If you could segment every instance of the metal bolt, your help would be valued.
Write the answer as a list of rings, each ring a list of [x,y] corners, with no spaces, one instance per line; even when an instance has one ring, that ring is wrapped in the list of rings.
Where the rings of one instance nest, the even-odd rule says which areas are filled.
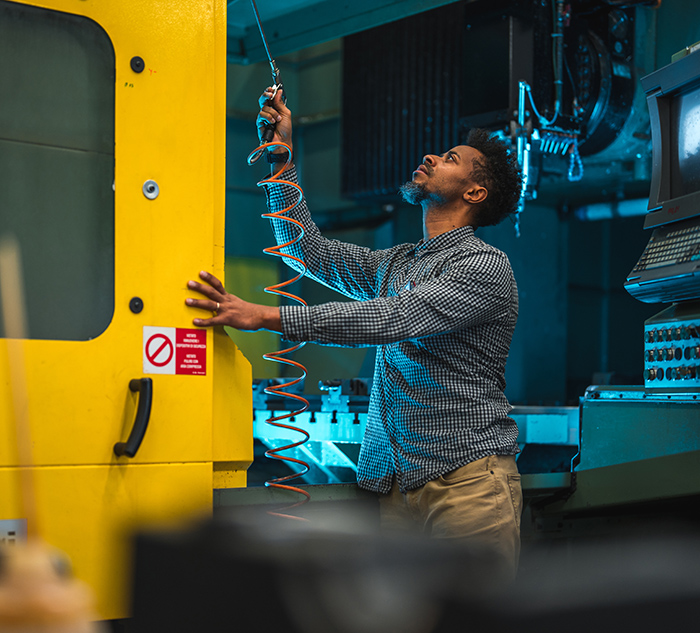
[[[142,188],[143,193],[146,198],[153,200],[157,198],[159,194],[159,186],[155,181],[151,180],[147,180],[144,184]]]

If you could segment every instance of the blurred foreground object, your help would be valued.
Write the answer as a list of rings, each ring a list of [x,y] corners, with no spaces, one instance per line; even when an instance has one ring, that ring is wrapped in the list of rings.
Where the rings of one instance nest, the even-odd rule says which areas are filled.
[[[93,596],[87,585],[72,576],[67,558],[59,551],[53,549],[37,540],[31,540],[25,543],[0,547],[0,633],[96,633],[102,630],[101,626],[92,620],[97,619]]]
[[[475,548],[460,547],[408,533],[385,535],[361,525],[355,513],[336,507],[332,512],[312,516],[309,522],[283,521],[264,512],[238,511],[199,525],[188,531],[141,534],[136,543],[133,615],[136,632],[166,631],[221,630],[234,624],[238,630],[282,630],[292,633],[378,633],[382,632],[423,633],[433,631],[442,617],[443,600],[467,596],[475,602],[497,595],[503,588],[502,580],[488,552]]]
[[[519,577],[512,585],[503,584],[486,552],[407,534],[390,536],[359,525],[353,513],[336,509],[307,523],[273,521],[270,517],[245,510],[221,516],[188,530],[142,534],[137,538],[133,603],[135,633],[163,630],[173,633],[196,630],[217,631],[234,626],[240,630],[283,630],[289,633],[444,633],[462,630],[487,630],[491,633],[542,633],[565,630],[569,633],[611,633],[626,630],[649,633],[684,625],[694,631],[700,588],[697,566],[700,561],[700,540],[693,525],[690,532],[664,525],[614,538],[551,541],[532,544],[524,550]]]

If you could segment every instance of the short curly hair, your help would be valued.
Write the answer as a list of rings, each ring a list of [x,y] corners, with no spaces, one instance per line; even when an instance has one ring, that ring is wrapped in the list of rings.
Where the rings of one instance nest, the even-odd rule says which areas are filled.
[[[514,154],[507,144],[486,130],[473,127],[470,131],[466,141],[467,145],[479,151],[484,156],[473,159],[473,166],[472,177],[474,181],[488,189],[488,196],[476,209],[476,214],[474,220],[475,227],[482,226],[489,226],[498,224],[509,215],[516,212],[522,192],[522,174]]]

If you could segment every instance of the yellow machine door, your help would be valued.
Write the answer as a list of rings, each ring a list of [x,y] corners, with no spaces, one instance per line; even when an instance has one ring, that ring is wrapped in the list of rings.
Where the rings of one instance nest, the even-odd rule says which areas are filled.
[[[121,546],[113,547],[118,531],[148,517],[161,519],[189,512],[210,510],[214,479],[245,486],[245,469],[252,458],[251,367],[223,331],[197,330],[191,323],[194,312],[185,306],[186,282],[204,269],[224,277],[225,111],[225,1],[195,0],[175,4],[142,0],[78,3],[71,0],[0,1],[0,221],[0,238],[11,235],[20,246],[27,333],[11,342],[0,319],[0,538],[4,521],[22,521],[13,476],[20,464],[14,426],[18,406],[27,408],[41,535],[73,557],[77,572],[96,588],[102,617],[126,616],[119,570],[125,570]],[[22,389],[12,394],[21,370]]]

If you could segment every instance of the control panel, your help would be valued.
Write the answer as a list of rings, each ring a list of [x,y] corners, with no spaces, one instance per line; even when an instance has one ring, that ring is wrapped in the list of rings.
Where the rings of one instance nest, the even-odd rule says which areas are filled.
[[[645,387],[649,389],[700,390],[700,316],[693,318],[662,321],[653,318],[646,322],[644,336],[644,375]]]

